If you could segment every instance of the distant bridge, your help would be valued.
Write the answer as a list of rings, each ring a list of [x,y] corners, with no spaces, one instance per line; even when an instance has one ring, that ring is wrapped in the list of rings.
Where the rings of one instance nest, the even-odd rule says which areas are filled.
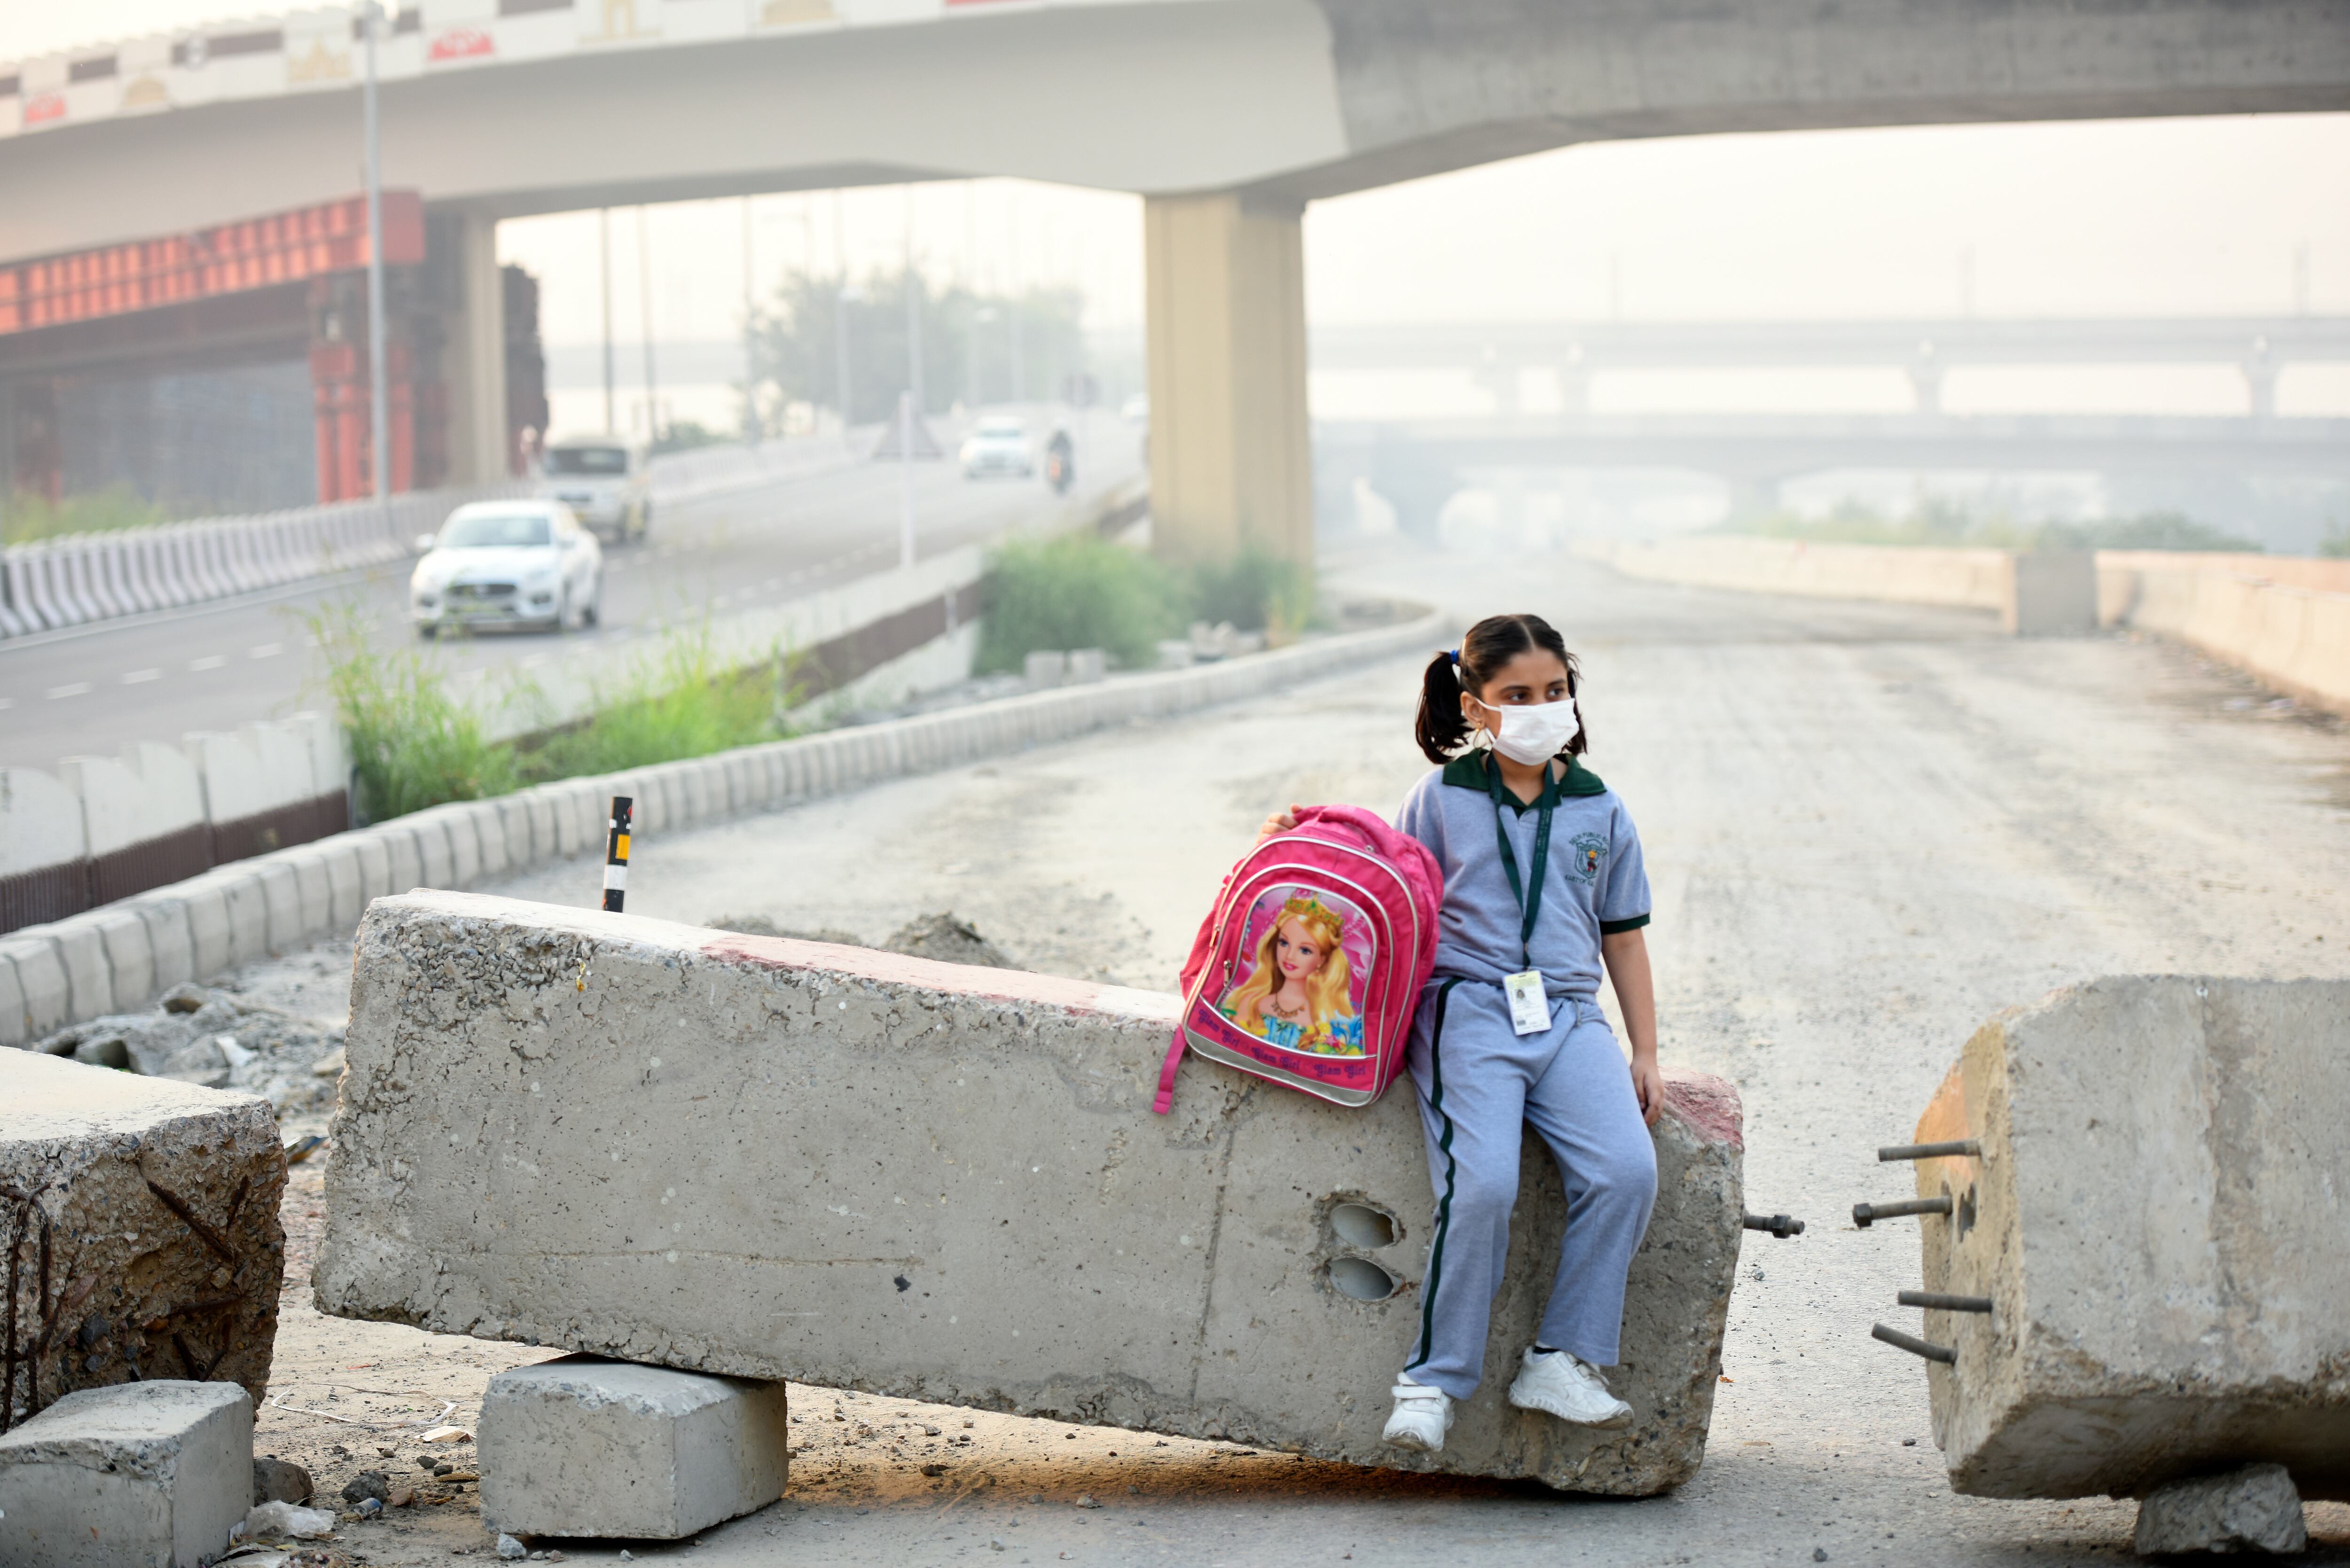
[[[2251,413],[2274,414],[2277,374],[2289,363],[2350,362],[2350,317],[2282,315],[2271,317],[2060,318],[1931,317],[1838,321],[1572,321],[1316,326],[1309,339],[1315,370],[1429,369],[1467,371],[1496,397],[1501,412],[1518,411],[1520,373],[1531,369],[1555,372],[1570,412],[1584,410],[1590,376],[1607,369],[1766,367],[1896,368],[1910,378],[1918,412],[1939,411],[1944,376],[1961,366],[2233,365],[2245,378]]]
[[[1602,469],[1680,470],[1720,477],[1731,487],[1732,514],[1744,516],[1771,510],[1782,483],[1838,469],[1970,472],[2092,472],[2134,476],[2299,476],[2350,483],[2350,419],[2038,415],[1909,415],[1691,414],[1504,416],[1471,419],[1317,421],[1314,431],[1317,493],[1328,504],[1363,478],[1399,509],[1407,526],[1430,527],[1445,499],[1478,474],[1532,470]]]

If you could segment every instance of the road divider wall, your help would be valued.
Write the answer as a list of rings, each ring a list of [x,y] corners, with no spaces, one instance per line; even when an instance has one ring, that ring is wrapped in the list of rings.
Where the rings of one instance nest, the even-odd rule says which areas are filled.
[[[1770,539],[1713,536],[1661,543],[1593,542],[1580,551],[1633,576],[1726,589],[1997,609],[2010,631],[2057,635],[2085,633],[2098,626],[2132,628],[2182,640],[2311,706],[2350,716],[2350,562],[2253,555],[2165,552],[2033,552],[1825,544]]]
[[[1103,727],[1264,694],[1305,680],[1440,646],[1448,633],[1443,617],[1432,614],[1399,624],[1319,639],[1247,658],[1044,691],[599,776],[563,780],[489,800],[451,804],[260,855],[94,909],[0,936],[0,1044],[21,1045],[67,1024],[142,1006],[172,984],[213,975],[325,936],[351,931],[371,899],[415,888],[463,888],[547,859],[600,853],[610,796],[633,796],[639,841],[691,826],[1083,735]],[[56,803],[44,832],[87,835],[71,810]]]
[[[246,857],[343,831],[350,826],[347,754],[340,730],[328,715],[306,711],[281,722],[255,722],[232,732],[191,732],[180,749],[156,742],[135,742],[116,758],[65,758],[56,777],[35,768],[0,767],[0,933],[61,919]]]
[[[1462,1405],[1440,1456],[1411,1456],[1380,1444],[1389,1384],[1419,1330],[1431,1210],[1419,1116],[1409,1091],[1348,1110],[1190,1058],[1166,1118],[1150,1108],[1178,996],[481,896],[423,892],[376,901],[360,930],[316,1298],[322,1312],[705,1372],[849,1387],[940,1403],[1256,1445],[1356,1465],[1535,1480],[1566,1490],[1649,1496],[1691,1479],[1703,1454],[1741,1234],[1742,1138],[1737,1091],[1718,1078],[1668,1070],[1654,1216],[1629,1272],[1617,1388],[1636,1412],[1622,1428],[1579,1428],[1509,1407],[1500,1375]],[[1529,1149],[1485,1363],[1506,1368],[1535,1334],[1567,1210],[1553,1160]]]

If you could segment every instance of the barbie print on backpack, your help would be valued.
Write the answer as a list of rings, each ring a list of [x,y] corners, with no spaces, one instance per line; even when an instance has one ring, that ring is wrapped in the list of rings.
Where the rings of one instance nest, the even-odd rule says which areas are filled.
[[[1442,876],[1433,973],[1419,993],[1402,1064],[1418,1094],[1436,1208],[1419,1319],[1394,1385],[1385,1441],[1410,1450],[1440,1451],[1458,1402],[1480,1386],[1492,1305],[1502,1282],[1525,1125],[1533,1125],[1562,1175],[1569,1214],[1548,1304],[1507,1392],[1511,1404],[1579,1425],[1618,1426],[1632,1416],[1602,1376],[1617,1360],[1628,1268],[1645,1233],[1657,1186],[1648,1126],[1663,1108],[1652,987],[1644,936],[1650,903],[1638,838],[1625,804],[1580,762],[1588,745],[1576,702],[1580,670],[1557,632],[1537,616],[1488,617],[1427,666],[1416,727],[1418,744],[1436,768],[1409,791],[1395,826],[1428,850]],[[1613,983],[1629,1040],[1628,1064],[1597,1003],[1602,975]],[[1292,828],[1294,814],[1269,819],[1266,836]]]

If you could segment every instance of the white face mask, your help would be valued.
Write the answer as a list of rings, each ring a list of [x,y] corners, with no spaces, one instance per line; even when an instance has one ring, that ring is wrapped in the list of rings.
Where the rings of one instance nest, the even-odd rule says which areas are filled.
[[[1579,721],[1572,697],[1551,702],[1498,708],[1472,697],[1471,701],[1500,717],[1498,731],[1487,730],[1495,749],[1509,759],[1529,766],[1544,763],[1557,755],[1579,732]]]

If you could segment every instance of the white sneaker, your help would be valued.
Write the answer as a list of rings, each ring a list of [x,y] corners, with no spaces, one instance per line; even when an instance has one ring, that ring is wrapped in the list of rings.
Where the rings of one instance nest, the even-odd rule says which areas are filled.
[[[1396,1447],[1431,1454],[1440,1452],[1453,1418],[1451,1400],[1442,1389],[1417,1383],[1407,1375],[1399,1374],[1390,1392],[1397,1403],[1383,1432],[1383,1441]]]
[[[1601,1427],[1624,1426],[1633,1416],[1630,1405],[1614,1397],[1595,1369],[1564,1350],[1541,1354],[1530,1347],[1523,1353],[1521,1371],[1508,1391],[1509,1403],[1519,1407],[1540,1411],[1574,1424]]]

